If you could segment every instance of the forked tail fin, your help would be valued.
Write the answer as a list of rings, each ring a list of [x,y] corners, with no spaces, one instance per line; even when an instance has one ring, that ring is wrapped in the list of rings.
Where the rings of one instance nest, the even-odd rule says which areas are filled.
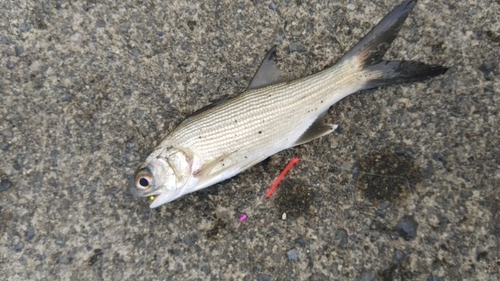
[[[445,73],[448,68],[437,65],[428,65],[423,63],[411,61],[386,61],[382,60],[384,55],[397,35],[408,15],[415,5],[418,0],[408,0],[398,6],[381,20],[362,40],[340,59],[340,63],[356,58],[359,65],[363,68],[366,79],[362,89],[367,89],[385,85],[420,81]]]

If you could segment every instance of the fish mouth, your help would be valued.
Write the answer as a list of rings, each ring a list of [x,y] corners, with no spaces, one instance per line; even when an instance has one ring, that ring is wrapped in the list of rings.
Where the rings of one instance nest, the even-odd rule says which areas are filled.
[[[150,205],[150,208],[153,209],[163,205],[176,199],[182,196],[183,194],[181,190],[177,190],[179,191],[171,191],[162,193],[155,197],[153,201]]]

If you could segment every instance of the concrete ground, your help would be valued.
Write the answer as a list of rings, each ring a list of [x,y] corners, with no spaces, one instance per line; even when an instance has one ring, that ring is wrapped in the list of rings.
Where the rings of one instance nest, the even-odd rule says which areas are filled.
[[[386,57],[421,61],[449,66],[448,73],[425,82],[380,88],[352,95],[331,108],[329,115],[339,127],[334,133],[308,144],[278,154],[234,178],[150,211],[148,199],[128,195],[127,182],[137,165],[171,129],[193,111],[225,95],[233,96],[244,90],[269,47],[278,43],[279,66],[295,77],[314,73],[333,63],[401,0],[286,1],[277,3],[275,13],[270,1],[228,0],[190,1],[0,1],[0,275],[7,280],[500,280],[500,4],[499,0],[419,1]],[[286,163],[295,155],[301,158],[269,201],[264,194]],[[249,218],[242,223],[238,219],[244,212]]]

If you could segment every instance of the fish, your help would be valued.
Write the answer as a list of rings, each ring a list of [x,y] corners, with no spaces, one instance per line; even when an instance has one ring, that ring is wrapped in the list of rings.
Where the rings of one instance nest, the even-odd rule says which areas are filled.
[[[384,86],[422,81],[445,73],[448,68],[440,65],[431,65],[413,61],[396,60],[388,61],[382,59],[418,0],[408,0],[396,7],[388,14],[362,39],[332,66],[314,74],[293,80],[288,79],[277,67],[276,45],[269,50],[245,92],[231,98],[206,107],[184,120],[164,138],[138,168],[130,180],[129,189],[133,195],[141,197],[155,197],[149,208],[157,208],[182,196],[208,187],[235,176],[280,151],[315,140],[334,131],[335,125],[327,122],[327,113],[330,107],[344,98],[359,91]]]

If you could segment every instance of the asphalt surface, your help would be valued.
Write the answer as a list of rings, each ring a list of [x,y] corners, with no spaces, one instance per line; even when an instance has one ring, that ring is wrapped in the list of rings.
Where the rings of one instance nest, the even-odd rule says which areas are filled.
[[[339,127],[329,136],[278,154],[234,178],[150,211],[148,198],[135,198],[127,192],[127,181],[139,163],[172,128],[195,110],[226,95],[233,96],[244,90],[270,46],[278,44],[279,66],[295,77],[314,73],[334,63],[400,1],[391,0],[287,1],[277,3],[275,12],[268,1],[61,1],[20,1],[0,1],[0,274],[3,280],[500,280],[500,4],[499,0],[466,1],[419,1],[385,58],[414,60],[449,66],[448,73],[421,83],[380,88],[352,95],[331,108],[329,115]],[[301,158],[269,200],[264,193],[287,162],[295,155]],[[241,214],[248,215],[245,222],[239,220]]]

